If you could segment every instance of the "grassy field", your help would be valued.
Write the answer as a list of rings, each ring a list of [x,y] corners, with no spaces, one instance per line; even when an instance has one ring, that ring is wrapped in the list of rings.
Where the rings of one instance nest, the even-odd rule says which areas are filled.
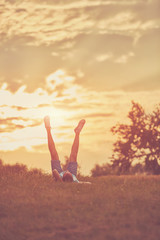
[[[156,240],[160,239],[160,177],[154,176],[122,176],[91,178],[84,179],[93,183],[90,185],[82,185],[74,183],[55,183],[51,176],[34,171],[31,172],[8,168],[0,167],[0,240],[61,240],[65,239],[76,240],[130,240]]]

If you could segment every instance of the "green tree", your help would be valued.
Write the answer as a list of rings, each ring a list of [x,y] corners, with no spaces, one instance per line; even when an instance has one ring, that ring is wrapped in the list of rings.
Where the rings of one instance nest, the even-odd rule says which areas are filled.
[[[139,104],[132,101],[132,106],[131,110],[128,115],[129,121],[130,119],[130,124],[118,124],[111,128],[111,132],[119,137],[113,146],[112,165],[113,169],[118,167],[119,171],[119,174],[125,174],[129,173],[130,169],[133,164],[137,162],[145,165],[145,171],[155,174],[160,174],[160,166],[158,162],[160,159],[160,105],[158,105],[154,111],[150,114],[146,114],[142,106]]]

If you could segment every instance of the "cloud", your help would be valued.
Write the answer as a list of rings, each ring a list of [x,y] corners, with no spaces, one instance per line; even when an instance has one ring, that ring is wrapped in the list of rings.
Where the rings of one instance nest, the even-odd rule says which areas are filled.
[[[89,114],[84,115],[84,118],[105,118],[112,117],[115,115],[112,113],[97,113],[99,112],[95,113]]]
[[[57,86],[60,86],[64,84],[65,82],[65,85],[69,86],[72,85],[75,79],[73,76],[70,76],[66,75],[64,71],[60,69],[55,72],[49,75],[46,80],[47,86],[47,87],[51,89],[52,91],[56,89]]]
[[[132,57],[136,55],[132,52],[129,52],[129,53],[118,56],[117,57],[112,54],[113,53],[104,54],[97,56],[96,59],[98,62],[103,62],[110,59],[110,61],[117,63],[127,63],[130,57]]]
[[[52,52],[51,55],[55,57],[59,56],[59,53],[55,52]]]
[[[33,45],[37,46],[45,43],[46,45],[68,39],[72,40],[81,33],[85,32],[87,35],[96,31],[103,34],[106,33],[110,34],[114,32],[124,35],[129,35],[137,39],[137,34],[142,35],[146,31],[159,26],[157,19],[141,19],[142,15],[136,15],[136,12],[133,6],[138,6],[141,4],[146,10],[148,4],[142,1],[91,1],[62,2],[60,3],[53,1],[49,3],[31,2],[24,1],[17,4],[11,3],[4,1],[3,5],[1,5],[2,18],[2,27],[0,31],[2,37],[4,33],[6,38],[11,39],[16,36],[18,36],[20,42],[25,37],[27,45]],[[110,8],[111,15],[102,14],[103,18],[99,19],[98,17],[104,9]],[[95,16],[95,8],[99,12]],[[123,13],[123,8],[127,8]],[[153,1],[149,4],[153,5]]]
[[[15,117],[10,117],[8,118],[1,118],[0,121],[0,132],[10,132],[18,130],[18,129],[22,129],[28,127],[35,127],[40,125],[41,123],[41,121],[39,120],[32,120],[23,118]]]
[[[11,108],[16,109],[18,111],[26,110],[27,108],[26,107],[18,106],[11,106]]]
[[[159,40],[159,16],[158,9],[159,3],[155,1],[99,1],[18,1],[3,1],[1,8],[1,26],[0,33],[1,37],[0,60],[0,67],[1,77],[0,82],[8,82],[8,89],[15,93],[21,85],[26,85],[26,91],[33,92],[37,87],[41,88],[45,88],[45,77],[59,69],[64,69],[74,73],[80,69],[82,73],[81,77],[79,76],[82,85],[94,89],[118,90],[120,85],[126,84],[127,81],[133,82],[139,78],[143,78],[145,76],[140,76],[143,68],[143,73],[146,64],[147,66],[147,74],[151,76],[150,60],[155,67],[160,51],[156,51],[152,60],[144,53],[153,48],[156,40],[151,40],[147,47],[148,36],[154,36],[155,39]],[[62,96],[63,86],[57,85],[58,96]],[[137,69],[135,75],[135,80],[132,73],[135,69],[135,65]],[[128,55],[131,52],[135,54],[134,58]],[[124,69],[121,65],[126,65],[128,70]],[[154,73],[160,70],[153,69]],[[144,49],[143,53],[140,49]]]
[[[74,129],[80,119],[85,118],[86,122],[81,138],[81,144],[80,159],[90,158],[93,166],[93,161],[99,160],[100,158],[98,153],[101,152],[101,159],[105,162],[111,153],[113,138],[112,134],[110,132],[110,128],[118,122],[124,123],[127,122],[126,117],[131,105],[131,100],[139,102],[148,112],[152,110],[154,105],[159,102],[160,91],[139,91],[118,91],[97,91],[89,89],[77,82],[77,73],[74,74],[63,69],[57,69],[57,70],[47,75],[45,81],[45,89],[38,88],[33,92],[28,92],[24,85],[14,93],[8,90],[6,83],[1,86],[0,94],[2,97],[0,117],[0,130],[1,134],[0,139],[0,151],[7,152],[14,151],[22,147],[27,149],[28,154],[34,154],[38,152],[42,154],[42,155],[48,153],[47,144],[47,139],[43,121],[44,115],[50,115],[52,130],[57,149],[62,159],[65,155],[70,153],[66,149],[70,149],[74,136]],[[48,90],[49,86],[52,91]]]
[[[112,56],[112,53],[106,53],[108,54],[103,54],[96,57],[96,59],[98,62],[102,62],[107,60],[111,58],[112,58],[113,54]]]
[[[124,63],[122,64],[126,63],[127,63],[127,62],[130,57],[134,57],[136,55],[132,52],[127,53],[129,54],[123,55],[122,55],[116,59],[115,60],[116,63]]]

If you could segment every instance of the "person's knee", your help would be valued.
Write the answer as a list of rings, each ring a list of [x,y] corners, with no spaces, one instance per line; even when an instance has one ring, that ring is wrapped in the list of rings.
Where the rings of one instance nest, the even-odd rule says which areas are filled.
[[[72,162],[77,162],[77,157],[73,155],[71,156],[70,157],[69,161]]]

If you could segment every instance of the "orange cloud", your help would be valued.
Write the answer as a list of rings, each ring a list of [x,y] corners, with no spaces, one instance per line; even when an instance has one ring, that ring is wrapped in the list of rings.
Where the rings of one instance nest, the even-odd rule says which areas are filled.
[[[30,2],[24,1],[17,4],[11,3],[5,1],[1,4],[0,9],[2,13],[2,23],[1,34],[5,34],[6,37],[10,39],[15,36],[19,36],[28,38],[28,44],[37,46],[44,43],[48,44],[70,38],[73,39],[82,32],[86,32],[87,34],[93,31],[98,31],[103,34],[108,33],[119,32],[119,34],[130,35],[137,39],[137,37],[141,36],[144,32],[159,26],[157,19],[145,19],[140,11],[137,13],[134,7],[135,6],[143,7],[152,9],[152,8],[156,9],[156,4],[158,7],[158,1],[152,1],[148,2],[142,1],[133,1],[105,1],[101,2],[97,1],[78,1],[64,2],[59,4],[55,2],[43,3],[31,1]],[[153,15],[148,10],[148,17]],[[108,15],[104,14],[104,10],[108,12]],[[95,8],[97,13],[95,16]],[[72,31],[68,30],[72,27]],[[110,11],[107,9],[110,8]]]
[[[42,121],[40,120],[32,120],[23,118],[15,117],[11,117],[7,118],[1,118],[0,121],[0,130],[1,134],[3,132],[10,132],[15,131],[19,129],[22,129],[28,127],[35,127],[41,125]]]

